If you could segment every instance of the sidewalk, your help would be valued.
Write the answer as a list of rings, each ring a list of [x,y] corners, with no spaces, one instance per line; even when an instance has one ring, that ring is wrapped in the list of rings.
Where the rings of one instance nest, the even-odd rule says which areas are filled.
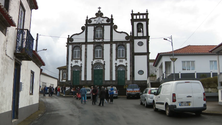
[[[44,114],[46,109],[45,106],[44,102],[41,100],[39,100],[39,110],[34,113],[24,120],[17,125],[29,125],[35,120],[39,118]],[[203,114],[201,115],[222,115],[222,105],[219,105],[218,102],[207,102],[207,109],[201,113]],[[66,96],[61,95],[61,97],[66,97],[71,98],[74,96],[70,95],[66,95]],[[119,98],[127,98],[124,96],[119,96]]]
[[[207,102],[207,109],[206,110],[202,112],[202,114],[215,115],[222,115],[222,105],[219,105],[218,102]]]

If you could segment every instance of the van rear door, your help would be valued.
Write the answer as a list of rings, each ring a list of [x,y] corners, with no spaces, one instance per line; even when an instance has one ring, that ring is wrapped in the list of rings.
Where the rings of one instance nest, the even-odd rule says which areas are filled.
[[[186,107],[188,108],[192,106],[193,105],[194,97],[193,99],[192,87],[191,83],[187,82],[178,82],[175,87],[176,87],[176,102],[177,108],[186,108]]]
[[[203,100],[203,96],[204,90],[202,84],[199,82],[191,82],[193,95],[193,101],[194,99],[193,104],[192,106],[195,107],[203,107],[203,105],[205,101]]]

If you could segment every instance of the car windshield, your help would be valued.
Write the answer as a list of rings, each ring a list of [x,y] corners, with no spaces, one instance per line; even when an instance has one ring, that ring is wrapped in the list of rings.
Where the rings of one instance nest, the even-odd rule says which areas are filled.
[[[135,88],[139,88],[137,84],[133,84],[131,85],[130,85],[127,87],[132,89]]]

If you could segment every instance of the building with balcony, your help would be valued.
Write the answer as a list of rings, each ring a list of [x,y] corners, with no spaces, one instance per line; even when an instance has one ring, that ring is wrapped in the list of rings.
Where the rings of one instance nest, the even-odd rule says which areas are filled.
[[[39,89],[40,75],[41,71],[40,67],[45,65],[43,61],[40,57],[36,51],[33,51],[33,44],[34,40],[30,32],[32,9],[38,9],[37,0],[0,0],[0,65],[0,101],[0,125],[11,125],[17,124],[26,118],[33,113],[38,110],[39,100]]]
[[[216,53],[211,53],[210,50],[217,46],[215,45],[189,45],[182,48],[175,50],[174,51],[174,57],[176,58],[175,65],[175,80],[184,80],[188,79],[199,80],[202,78],[212,77],[217,76],[218,69],[222,70],[222,67],[218,67],[217,65],[218,63],[217,58],[218,58],[222,59],[222,56],[217,57]],[[158,53],[158,54],[153,65],[156,67],[156,71],[157,81],[161,82],[172,81],[173,79],[174,72],[173,71],[173,63],[170,58],[172,58],[172,51],[168,52]]]

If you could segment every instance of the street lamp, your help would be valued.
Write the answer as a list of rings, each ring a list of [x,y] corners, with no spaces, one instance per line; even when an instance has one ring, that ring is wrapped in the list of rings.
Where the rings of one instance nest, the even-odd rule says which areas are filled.
[[[47,49],[43,49],[41,50],[36,51],[38,52],[43,51],[47,51]]]
[[[170,37],[164,38],[163,39],[163,40],[167,40],[167,41],[171,42],[172,50],[173,58],[169,58],[171,59],[172,62],[173,60],[173,80],[175,80],[175,62],[177,59],[178,58],[174,58],[174,54],[173,43],[172,34]]]

